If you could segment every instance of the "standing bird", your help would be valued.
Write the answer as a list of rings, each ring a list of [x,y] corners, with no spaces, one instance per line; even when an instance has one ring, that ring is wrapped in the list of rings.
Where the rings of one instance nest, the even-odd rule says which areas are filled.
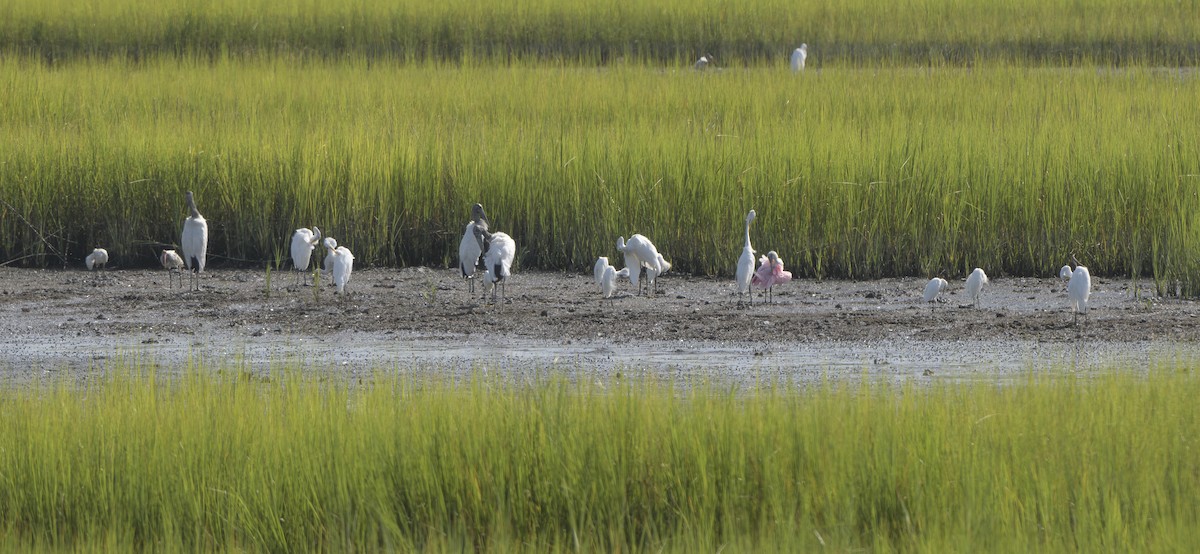
[[[597,260],[594,266],[594,280],[601,291],[604,291],[604,286],[605,272],[606,268],[611,267],[607,257],[601,256]],[[628,276],[628,271],[626,271],[626,276]]]
[[[965,291],[968,299],[972,302],[977,309],[980,303],[980,294],[983,287],[988,282],[988,278],[981,268],[975,268],[966,281]]]
[[[484,230],[478,230],[484,241],[484,257],[485,281],[492,286],[492,302],[496,303],[496,295],[498,286],[505,286],[504,283],[511,274],[511,267],[515,257],[516,247],[515,241],[504,232],[490,233]]]
[[[169,280],[169,288],[172,288],[174,275],[179,274],[180,287],[182,288],[182,277],[181,272],[185,265],[184,261],[175,250],[169,249],[162,252],[160,256],[160,262],[164,268],[168,270]]]
[[[319,228],[314,227],[313,230],[306,228],[297,229],[291,238],[290,251],[297,278],[303,286],[306,282],[305,273],[309,267],[313,251],[317,245],[321,243],[322,236]]]
[[[646,269],[648,287],[651,291],[651,294],[657,294],[656,281],[656,277],[669,270],[673,266],[666,261],[660,253],[656,258],[657,264],[649,264],[643,263]]]
[[[709,55],[701,56],[694,64],[694,69],[699,70],[706,70],[713,58],[710,53]]]
[[[795,49],[792,54],[790,63],[792,72],[799,72],[805,69],[807,54],[807,44],[803,43],[800,47]]]
[[[1068,285],[1068,297],[1074,313],[1074,324],[1078,324],[1078,316],[1081,314],[1086,317],[1088,310],[1087,304],[1090,294],[1090,273],[1087,267],[1078,264],[1078,262],[1072,255],[1072,261],[1076,264],[1076,268],[1072,271]]]
[[[190,213],[184,224],[182,233],[181,246],[186,267],[191,273],[192,290],[199,290],[198,274],[204,271],[208,238],[208,229],[207,222],[197,209],[192,192],[188,191],[186,195],[186,200]]]
[[[775,251],[769,251],[767,255],[761,258],[761,265],[758,270],[752,277],[752,283],[762,289],[767,289],[769,296],[769,302],[773,301],[773,286],[779,284],[788,283],[792,278],[792,273],[785,270],[783,260],[779,258]]]
[[[601,290],[604,299],[609,299],[611,305],[613,302],[613,295],[616,289],[617,277],[623,277],[628,278],[630,274],[629,268],[624,268],[618,272],[612,265],[605,265],[603,271],[601,278]]]
[[[936,302],[941,292],[947,288],[948,282],[944,279],[936,277],[930,280],[925,287],[923,295],[923,301],[927,303]]]
[[[354,257],[349,249],[343,246],[338,246],[336,241],[332,238],[325,238],[324,244],[328,251],[325,261],[329,269],[332,273],[333,281],[337,293],[344,293],[345,286],[349,281],[353,268]]]
[[[750,210],[745,219],[745,242],[744,247],[737,264],[735,280],[739,297],[743,294],[749,294],[751,304],[753,301],[752,291],[750,287],[755,268],[755,252],[752,247],[749,232],[750,226],[756,215],[755,210]]]
[[[625,265],[630,271],[629,279],[632,285],[638,289],[638,295],[642,294],[639,282],[642,267],[653,267],[656,275],[667,271],[658,265],[662,258],[653,243],[643,235],[633,234],[627,244],[623,236],[618,238],[617,249],[624,254]]]
[[[88,270],[98,269],[102,269],[108,261],[109,257],[108,252],[102,248],[95,248],[92,253],[86,256],[85,260],[85,264]]]
[[[475,230],[488,231],[488,222],[481,204],[477,203],[472,206],[472,219],[466,226],[459,246],[459,266],[462,276],[469,282],[469,290],[472,294],[474,290],[474,277],[484,248],[482,235],[478,234]]]

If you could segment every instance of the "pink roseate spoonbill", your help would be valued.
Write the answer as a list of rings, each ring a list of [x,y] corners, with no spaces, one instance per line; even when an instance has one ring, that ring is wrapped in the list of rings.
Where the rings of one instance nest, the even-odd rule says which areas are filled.
[[[760,266],[751,279],[753,285],[768,291],[769,297],[769,302],[773,302],[773,286],[789,282],[792,278],[792,273],[784,269],[784,261],[780,259],[775,251],[769,251],[767,255],[762,257]]]
[[[755,252],[751,245],[750,232],[750,226],[756,215],[755,210],[750,210],[745,219],[745,238],[744,247],[737,264],[736,270],[735,281],[739,298],[744,294],[749,294],[751,305],[753,301],[752,298],[751,282],[755,269]]]
[[[800,47],[794,50],[791,56],[790,64],[793,72],[799,72],[805,69],[807,54],[807,44],[803,43]]]
[[[488,227],[488,220],[481,204],[477,203],[472,206],[472,220],[466,224],[459,248],[459,267],[462,277],[468,281],[470,294],[474,292],[474,279],[484,248],[482,235],[476,233],[476,230],[487,231]]]
[[[941,292],[945,290],[948,286],[948,282],[944,279],[936,277],[930,280],[924,288],[923,299],[924,303],[933,303],[937,301]],[[931,304],[931,314],[933,307]]]
[[[608,265],[604,268],[601,280],[601,289],[604,299],[608,299],[612,305],[613,301],[613,295],[616,289],[618,277],[628,278],[630,274],[629,268],[624,268],[618,271],[612,265]]]
[[[102,269],[109,260],[108,252],[102,248],[95,248],[90,254],[85,257],[85,264],[88,270],[90,271],[94,269]]]
[[[625,267],[630,270],[629,278],[632,285],[638,289],[638,294],[641,294],[640,277],[641,267],[654,267],[657,276],[666,270],[657,264],[662,259],[655,245],[645,236],[638,234],[633,234],[627,244],[623,236],[618,238],[617,249],[624,254]]]
[[[967,297],[977,309],[980,305],[980,297],[983,286],[989,282],[988,278],[984,271],[980,268],[975,268],[966,280],[965,292]]]
[[[295,230],[290,243],[290,251],[296,276],[297,285],[306,285],[306,274],[311,262],[312,254],[317,245],[321,243],[322,236],[319,228],[314,227],[313,229],[303,228]]]
[[[516,243],[510,236],[502,232],[491,233],[482,230],[478,231],[483,238],[484,246],[485,288],[489,283],[492,288],[492,302],[495,303],[497,299],[497,288],[504,287],[503,295],[507,300],[505,280],[511,275],[511,267],[515,258],[516,248]],[[486,297],[486,288],[483,295]]]
[[[186,267],[191,273],[192,290],[200,290],[199,281],[199,273],[203,273],[206,263],[206,254],[208,239],[208,228],[206,220],[197,209],[192,191],[187,191],[186,200],[190,213],[184,224],[182,235],[181,246]]]
[[[1071,260],[1077,265],[1072,272],[1068,285],[1068,297],[1074,313],[1074,317],[1073,324],[1078,324],[1078,318],[1082,313],[1086,318],[1088,311],[1088,307],[1087,303],[1090,295],[1091,282],[1090,273],[1087,267],[1080,265],[1073,255]]]
[[[324,244],[328,252],[325,261],[332,275],[333,283],[336,288],[336,293],[344,293],[346,284],[347,284],[352,274],[354,257],[351,251],[345,246],[338,246],[336,242],[333,238],[325,238]]]
[[[181,289],[182,287],[182,271],[185,266],[183,258],[173,249],[163,250],[160,256],[160,262],[164,269],[168,270],[169,281],[168,288],[172,288],[174,279],[174,275],[178,274]]]

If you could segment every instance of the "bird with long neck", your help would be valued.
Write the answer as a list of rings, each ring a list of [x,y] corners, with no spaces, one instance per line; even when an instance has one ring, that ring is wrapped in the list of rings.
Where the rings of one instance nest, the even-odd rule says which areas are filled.
[[[1079,315],[1087,316],[1088,311],[1088,307],[1087,303],[1090,295],[1091,280],[1088,268],[1080,264],[1072,253],[1072,261],[1075,267],[1071,274],[1068,284],[1068,295],[1074,314],[1073,324],[1077,324]]]
[[[198,274],[204,271],[206,263],[206,254],[208,239],[208,228],[206,220],[197,209],[192,191],[187,191],[186,200],[190,214],[185,221],[182,235],[181,246],[186,267],[191,273],[192,290],[199,290]]]
[[[745,236],[744,247],[738,262],[735,279],[739,296],[743,294],[749,294],[750,303],[753,303],[753,298],[752,291],[750,287],[755,265],[755,252],[752,247],[749,230],[751,224],[756,217],[756,210],[750,210],[745,219]]]
[[[311,230],[307,228],[296,229],[292,237],[290,247],[296,277],[295,284],[300,285],[307,285],[307,277],[306,273],[311,261],[312,254],[317,245],[321,243],[322,235],[319,228],[315,227]]]
[[[633,234],[627,243],[623,236],[618,238],[617,250],[623,253],[626,267],[630,272],[629,278],[632,285],[638,289],[638,294],[641,295],[640,274],[643,267],[652,268],[656,275],[665,272],[665,268],[660,265],[662,258],[654,244],[646,237],[640,234]]]
[[[474,279],[480,259],[484,250],[483,233],[488,230],[488,220],[481,204],[477,203],[472,206],[472,219],[467,223],[460,241],[459,258],[461,275],[468,281],[470,293],[474,292]]]

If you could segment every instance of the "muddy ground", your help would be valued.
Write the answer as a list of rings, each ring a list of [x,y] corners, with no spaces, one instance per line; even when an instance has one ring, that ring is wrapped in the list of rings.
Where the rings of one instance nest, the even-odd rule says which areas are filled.
[[[177,368],[190,358],[223,359],[260,369],[296,360],[319,371],[356,372],[390,368],[436,372],[517,371],[560,367],[599,374],[636,371],[660,375],[698,375],[749,379],[874,374],[899,378],[1007,374],[1040,367],[1099,368],[1115,364],[1190,363],[1200,358],[1200,304],[1153,297],[1146,282],[1139,296],[1128,279],[1094,279],[1090,317],[1074,326],[1062,280],[992,277],[978,310],[966,304],[962,281],[952,281],[943,302],[931,306],[920,301],[925,279],[907,278],[860,282],[798,280],[777,288],[772,304],[739,302],[731,280],[671,275],[660,276],[657,296],[638,296],[627,281],[614,301],[602,301],[591,275],[521,271],[510,279],[503,298],[494,304],[469,293],[455,270],[422,268],[356,270],[344,296],[327,287],[295,286],[292,272],[274,272],[268,293],[265,271],[213,270],[201,276],[201,292],[169,287],[166,271],[112,270],[97,272],[0,268],[0,368],[8,378],[101,368],[117,357],[132,356]]]

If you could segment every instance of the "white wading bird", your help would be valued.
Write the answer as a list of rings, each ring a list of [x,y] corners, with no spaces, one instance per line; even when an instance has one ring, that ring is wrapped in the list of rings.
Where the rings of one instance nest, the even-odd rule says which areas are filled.
[[[354,257],[349,249],[343,246],[338,246],[336,240],[332,238],[326,238],[323,243],[328,251],[325,261],[328,268],[332,274],[333,284],[335,285],[337,293],[343,293],[352,273]]]
[[[926,303],[936,302],[941,292],[945,290],[948,286],[948,282],[944,279],[936,277],[929,281],[925,287],[923,295],[923,301]]]
[[[475,230],[488,231],[488,222],[481,204],[477,203],[472,206],[472,220],[467,223],[459,247],[459,268],[464,279],[468,280],[469,292],[474,293],[474,278],[483,250],[483,238]]]
[[[605,290],[604,289],[605,268],[611,267],[609,261],[608,257],[600,256],[597,260],[594,266],[594,280],[601,291]],[[626,276],[628,276],[628,271],[626,271]]]
[[[606,265],[601,276],[601,290],[604,299],[609,299],[613,304],[613,295],[615,291],[618,277],[623,277],[627,278],[630,274],[629,268],[624,268],[618,271],[612,265]]]
[[[971,301],[974,306],[978,308],[980,304],[980,294],[984,285],[988,283],[988,278],[981,268],[975,268],[966,280],[965,290],[967,298]]]
[[[168,270],[169,282],[168,288],[172,288],[174,275],[179,274],[180,287],[182,288],[182,276],[181,271],[186,266],[183,259],[175,250],[171,249],[162,251],[160,258],[160,262],[164,268]]]
[[[694,64],[694,69],[699,70],[705,70],[713,59],[712,54],[707,54],[709,55],[701,56]]]
[[[617,249],[624,254],[625,267],[630,270],[629,278],[632,285],[638,289],[638,295],[642,294],[639,280],[642,267],[653,267],[656,275],[663,273],[667,270],[658,265],[662,258],[653,243],[643,235],[633,234],[627,244],[623,236],[618,238]]]
[[[756,216],[755,210],[750,210],[745,219],[745,241],[743,250],[737,263],[735,280],[739,297],[744,294],[749,294],[750,302],[753,302],[752,291],[750,287],[751,281],[755,271],[755,252],[752,247],[749,230],[752,222]]]
[[[794,50],[791,56],[791,68],[793,72],[799,72],[805,69],[807,54],[807,44],[805,43]]]
[[[1073,255],[1071,260],[1077,265],[1071,274],[1068,284],[1068,297],[1074,313],[1073,323],[1078,325],[1078,318],[1082,313],[1086,318],[1088,311],[1087,303],[1090,295],[1090,273],[1087,267],[1080,265]]]
[[[109,260],[108,252],[102,248],[95,248],[85,259],[85,264],[88,270],[98,269],[102,269]]]
[[[651,291],[651,294],[657,294],[656,277],[668,271],[673,266],[666,261],[660,253],[656,258],[657,264],[647,264],[643,262],[646,272],[648,287]]]
[[[484,242],[484,251],[485,285],[490,284],[492,288],[492,302],[496,303],[497,287],[505,287],[503,295],[506,299],[506,280],[511,274],[511,267],[515,257],[516,247],[515,241],[504,232],[490,233],[484,230],[478,230]],[[486,297],[486,287],[483,295]]]
[[[291,239],[290,251],[298,283],[302,285],[307,284],[307,271],[311,262],[312,254],[317,245],[321,243],[322,236],[319,228],[314,227],[312,230],[305,228],[296,229]]]
[[[206,263],[206,254],[208,239],[208,229],[207,222],[197,209],[192,192],[188,191],[186,195],[186,200],[190,213],[189,217],[185,221],[182,234],[181,247],[186,267],[191,273],[192,290],[200,290],[198,274],[204,271]]]

